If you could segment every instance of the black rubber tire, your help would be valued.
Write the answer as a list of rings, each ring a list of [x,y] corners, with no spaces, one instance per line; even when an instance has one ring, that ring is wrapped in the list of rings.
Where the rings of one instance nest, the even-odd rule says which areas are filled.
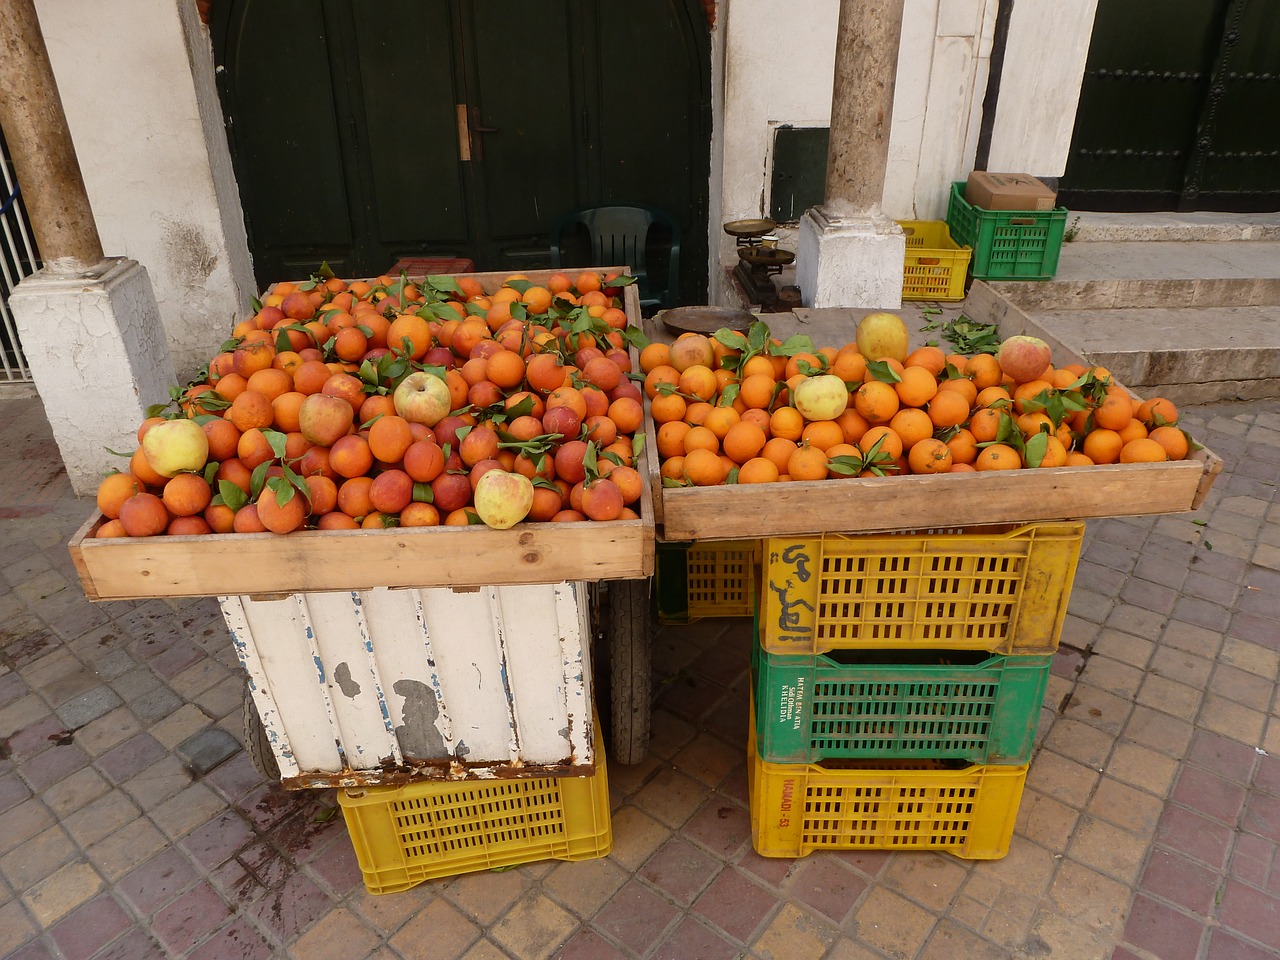
[[[246,686],[243,704],[243,728],[245,749],[255,769],[267,779],[275,781],[280,781],[280,770],[268,737],[251,693]]]
[[[611,716],[611,761],[629,765],[641,762],[646,755],[650,734],[652,695],[651,580],[609,581],[604,609],[603,633],[608,645]]]

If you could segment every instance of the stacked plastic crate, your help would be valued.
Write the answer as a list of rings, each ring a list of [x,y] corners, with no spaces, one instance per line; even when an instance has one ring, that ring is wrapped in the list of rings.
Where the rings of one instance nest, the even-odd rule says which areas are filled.
[[[797,857],[822,849],[940,850],[974,860],[1006,855],[1026,776],[1051,660],[1059,638],[1084,529],[1083,523],[1041,523],[938,533],[774,538],[763,540],[761,601],[758,616],[752,732],[748,745],[753,843],[764,856]]]

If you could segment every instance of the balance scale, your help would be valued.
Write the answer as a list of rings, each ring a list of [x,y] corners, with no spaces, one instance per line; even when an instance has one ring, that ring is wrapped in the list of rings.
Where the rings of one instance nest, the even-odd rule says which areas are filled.
[[[780,296],[772,277],[778,276],[786,266],[794,262],[796,256],[793,252],[776,248],[776,238],[771,235],[777,223],[770,219],[743,219],[723,224],[724,231],[735,238],[739,260],[734,270],[734,276],[742,286],[749,302],[760,304],[762,312],[772,312],[776,309],[788,310],[800,301],[798,296],[784,297],[785,303],[780,303]],[[788,287],[784,292],[791,293]]]

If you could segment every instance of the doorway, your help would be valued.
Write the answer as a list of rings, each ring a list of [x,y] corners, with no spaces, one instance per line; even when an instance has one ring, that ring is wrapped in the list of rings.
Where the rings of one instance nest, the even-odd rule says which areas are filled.
[[[678,217],[686,235],[680,293],[684,303],[705,301],[710,137],[710,51],[705,12],[697,0],[225,0],[214,5],[211,23],[220,94],[259,284],[307,276],[325,260],[339,276],[377,276],[402,257],[466,257],[481,271],[548,268],[550,235],[560,217],[578,207],[624,202],[659,207]]]
[[[1117,211],[1196,210],[1254,212],[1280,210],[1280,127],[1273,121],[1280,113],[1280,9],[1272,0],[1099,0],[1068,163],[1060,183],[1059,199],[1072,209]]]

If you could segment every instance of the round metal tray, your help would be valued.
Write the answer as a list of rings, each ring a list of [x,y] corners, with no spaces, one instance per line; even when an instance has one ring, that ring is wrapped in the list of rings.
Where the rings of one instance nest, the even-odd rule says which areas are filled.
[[[745,247],[738,250],[738,255],[740,259],[753,266],[785,266],[795,261],[795,254],[791,251],[765,247],[761,248],[753,247]]]
[[[731,236],[742,238],[762,236],[773,231],[776,226],[776,222],[770,219],[744,219],[727,222],[723,226],[724,231]]]
[[[738,308],[715,306],[684,306],[664,310],[659,314],[659,318],[667,329],[676,333],[693,333],[710,334],[722,328],[745,332],[757,318],[749,311]]]

